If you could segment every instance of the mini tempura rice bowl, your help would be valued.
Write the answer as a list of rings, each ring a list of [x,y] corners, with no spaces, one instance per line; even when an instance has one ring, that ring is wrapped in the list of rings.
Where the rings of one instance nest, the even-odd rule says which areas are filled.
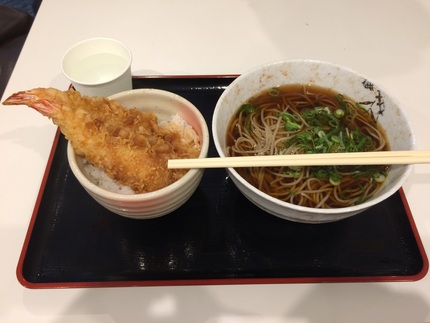
[[[384,90],[369,79],[357,73],[346,68],[325,62],[309,60],[292,60],[275,62],[255,68],[241,75],[224,91],[216,105],[213,117],[212,127],[215,145],[219,155],[223,157],[227,157],[226,146],[226,139],[228,126],[232,116],[236,114],[240,106],[263,91],[275,87],[296,84],[313,85],[329,89],[353,99],[357,102],[366,102],[366,108],[372,109],[373,113],[384,130],[389,143],[390,150],[412,150],[414,146],[414,135],[404,112],[397,102]],[[372,197],[362,203],[351,206],[332,208],[318,208],[298,205],[281,200],[261,191],[247,181],[233,168],[228,168],[228,173],[231,179],[244,196],[261,209],[273,215],[292,221],[306,223],[323,223],[336,221],[350,217],[359,213],[386,199],[398,190],[406,180],[412,169],[412,165],[392,165],[380,190]]]
[[[82,157],[76,155],[70,142],[67,149],[68,158],[71,169],[76,178],[86,191],[101,205],[112,212],[125,217],[136,219],[147,219],[159,217],[170,213],[182,206],[192,195],[200,183],[203,173],[201,169],[191,169],[185,175],[175,182],[158,190],[146,193],[132,194],[123,188],[124,192],[108,190],[95,184],[94,180],[88,179],[88,164]],[[112,95],[109,99],[115,99],[125,107],[130,108],[134,107],[143,112],[154,112],[160,122],[169,120],[174,116],[179,116],[180,120],[185,122],[192,127],[200,139],[201,147],[199,158],[203,158],[207,156],[209,144],[209,134],[207,125],[204,118],[198,109],[191,103],[185,99],[173,93],[162,90],[152,89],[136,89]],[[112,185],[108,182],[105,187]]]

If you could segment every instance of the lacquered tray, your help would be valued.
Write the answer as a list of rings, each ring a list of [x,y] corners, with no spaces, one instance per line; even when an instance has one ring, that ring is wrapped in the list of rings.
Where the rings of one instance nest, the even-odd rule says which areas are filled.
[[[415,281],[424,277],[428,270],[428,260],[402,189],[386,201],[357,216],[334,223],[317,225],[293,223],[268,214],[253,205],[233,185],[224,169],[207,169],[198,189],[188,202],[178,210],[161,218],[149,220],[131,220],[111,213],[97,204],[78,183],[69,169],[66,153],[67,140],[58,132],[22,250],[17,269],[18,280],[24,287],[35,288],[173,285],[344,282]],[[203,113],[210,128],[212,113],[217,100],[222,92],[236,76],[134,77],[134,88],[159,88],[175,92],[193,102]],[[217,155],[212,141],[209,156]]]

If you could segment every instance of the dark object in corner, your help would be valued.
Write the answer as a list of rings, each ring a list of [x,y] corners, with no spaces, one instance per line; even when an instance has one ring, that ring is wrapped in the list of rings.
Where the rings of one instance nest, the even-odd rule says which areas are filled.
[[[2,96],[9,79],[22,48],[33,21],[33,17],[25,13],[13,8],[4,6],[0,6],[0,97]]]

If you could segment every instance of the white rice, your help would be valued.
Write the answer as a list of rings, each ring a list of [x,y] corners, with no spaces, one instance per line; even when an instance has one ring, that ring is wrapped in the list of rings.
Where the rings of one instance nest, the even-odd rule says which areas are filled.
[[[165,121],[161,121],[159,124],[160,127],[165,128],[169,128],[178,132],[181,134],[181,141],[186,144],[187,143],[193,143],[193,145],[199,145],[199,138],[192,126],[187,123],[184,119],[177,114],[173,115],[172,115],[170,119]]]
[[[93,165],[85,159],[82,159],[83,163],[82,171],[87,178],[93,183],[101,188],[111,192],[116,193],[127,195],[131,195],[135,193],[131,187],[119,184],[119,183],[111,178],[101,169]],[[196,145],[199,145],[199,138],[194,130],[186,121],[176,114],[172,116],[169,120],[159,122],[159,126],[164,128],[169,127],[183,134],[181,137],[183,142],[192,142]]]
[[[83,159],[83,166],[82,170],[85,176],[93,183],[101,188],[111,192],[127,195],[135,194],[132,188],[128,186],[122,185],[117,182],[111,178],[100,168],[95,166],[90,163],[85,159]]]

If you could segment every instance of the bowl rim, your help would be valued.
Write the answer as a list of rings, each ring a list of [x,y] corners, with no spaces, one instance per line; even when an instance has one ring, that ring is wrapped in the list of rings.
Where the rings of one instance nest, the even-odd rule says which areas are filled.
[[[268,67],[289,64],[304,64],[308,65],[315,64],[319,64],[329,66],[355,75],[370,81],[386,94],[390,99],[399,109],[411,133],[411,146],[410,150],[414,150],[416,143],[416,137],[410,122],[405,113],[403,107],[393,95],[377,82],[350,68],[337,64],[321,60],[311,59],[288,59],[284,60],[278,60],[266,63],[255,67],[239,75],[224,91],[218,100],[214,110],[212,122],[212,134],[215,147],[220,157],[227,157],[221,147],[220,140],[218,136],[218,126],[217,122],[218,116],[221,112],[220,107],[225,98],[234,87],[244,79],[255,73]],[[251,191],[257,196],[259,196],[278,206],[309,214],[318,215],[336,215],[364,210],[383,201],[400,189],[413,170],[414,165],[404,165],[404,172],[393,184],[393,185],[382,194],[360,204],[352,206],[337,208],[315,208],[298,205],[275,198],[257,188],[248,182],[233,168],[228,168],[228,170],[234,177],[238,181],[247,189]]]
[[[123,194],[109,191],[101,188],[97,185],[89,180],[82,172],[79,167],[77,161],[78,155],[75,154],[73,147],[70,141],[68,141],[67,148],[67,156],[71,170],[75,176],[84,188],[96,194],[105,199],[128,202],[132,202],[152,199],[157,197],[169,195],[170,194],[186,184],[191,179],[195,177],[201,170],[197,169],[190,169],[186,174],[176,181],[167,186],[155,191],[135,194]],[[155,94],[171,98],[182,103],[190,109],[197,118],[202,128],[202,135],[201,150],[198,158],[206,157],[209,147],[209,129],[205,119],[195,105],[186,99],[174,93],[165,90],[148,88],[142,88],[140,89],[133,89],[117,93],[108,97],[109,100],[115,99],[129,95],[142,93],[149,94]]]

